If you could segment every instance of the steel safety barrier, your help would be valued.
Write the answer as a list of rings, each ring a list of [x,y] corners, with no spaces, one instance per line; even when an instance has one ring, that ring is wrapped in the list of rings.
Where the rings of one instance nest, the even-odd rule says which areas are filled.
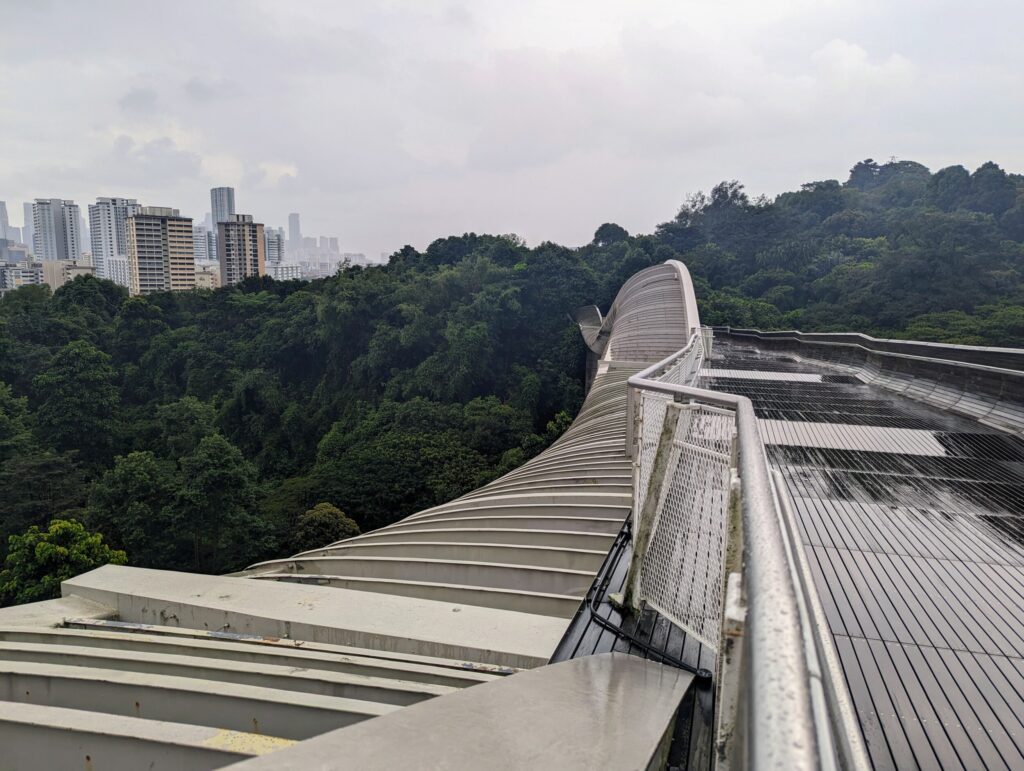
[[[696,329],[683,349],[628,379],[627,450],[634,460],[633,555],[624,601],[628,606],[652,608],[718,652],[718,752],[726,767],[795,769],[861,767],[865,760],[857,728],[842,704],[845,687],[835,666],[822,666],[824,641],[809,612],[808,584],[783,506],[772,481],[752,404],[748,398],[694,387],[710,341],[707,330]]]

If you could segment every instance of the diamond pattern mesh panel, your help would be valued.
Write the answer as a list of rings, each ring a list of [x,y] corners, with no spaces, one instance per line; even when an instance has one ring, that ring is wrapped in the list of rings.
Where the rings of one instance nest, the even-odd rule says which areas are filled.
[[[669,462],[650,542],[640,564],[640,596],[649,605],[714,649],[718,648],[723,602],[723,569],[727,537],[730,467],[734,419],[731,413],[694,404],[679,414],[679,425]]]

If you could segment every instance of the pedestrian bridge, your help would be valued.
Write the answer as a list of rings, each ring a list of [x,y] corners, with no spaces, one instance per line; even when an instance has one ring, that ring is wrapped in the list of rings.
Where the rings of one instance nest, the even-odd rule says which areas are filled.
[[[626,282],[605,315],[591,306],[575,313],[590,354],[587,397],[574,423],[555,444],[517,470],[454,501],[415,514],[385,528],[224,577],[107,566],[64,582],[60,599],[0,610],[0,741],[11,768],[564,768],[743,767],[808,768],[1022,767],[1024,758],[1024,351],[702,326],[686,266],[672,261],[641,271]]]

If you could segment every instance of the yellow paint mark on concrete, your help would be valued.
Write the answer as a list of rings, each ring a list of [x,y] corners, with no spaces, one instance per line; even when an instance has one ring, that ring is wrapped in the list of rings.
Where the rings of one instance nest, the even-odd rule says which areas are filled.
[[[283,738],[222,729],[202,742],[205,746],[216,749],[225,750],[252,755],[262,755],[289,747],[297,742]]]

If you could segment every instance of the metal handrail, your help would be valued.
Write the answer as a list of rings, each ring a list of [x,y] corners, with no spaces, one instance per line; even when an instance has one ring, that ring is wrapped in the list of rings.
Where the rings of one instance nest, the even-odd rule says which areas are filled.
[[[662,386],[670,385],[654,379],[659,375],[671,367],[674,363],[688,355],[691,351],[701,340],[701,333],[699,327],[689,338],[686,346],[660,361],[648,367],[630,378],[628,382],[627,392],[626,453],[627,457],[633,458],[635,439],[636,391],[642,388],[667,393],[675,392],[661,390]]]
[[[825,346],[854,349],[876,356],[946,365],[1016,377],[1024,377],[1024,349],[972,346],[893,339],[876,338],[859,333],[806,333],[794,330],[780,331],[766,331],[724,326],[714,328],[728,335],[745,338],[754,337],[763,340],[776,340],[793,342],[808,346]],[[987,355],[990,359],[1013,360],[1014,367],[983,363],[954,355],[958,353],[977,353]],[[936,355],[923,355],[922,349]],[[878,347],[871,344],[881,344],[888,347]]]
[[[743,533],[743,581],[747,612],[743,641],[741,694],[743,705],[736,727],[736,766],[751,768],[809,769],[850,764],[849,759],[862,757],[856,748],[840,752],[832,723],[850,724],[821,711],[820,678],[836,676],[831,666],[823,673],[817,658],[819,630],[810,628],[803,593],[814,589],[799,584],[801,573],[794,554],[798,546],[787,537],[751,399],[746,397],[661,381],[656,378],[688,353],[697,342],[699,330],[690,339],[686,347],[628,379],[628,448],[632,453],[637,392],[643,390],[669,395],[676,401],[701,403],[735,411],[741,496],[740,503]],[[842,682],[829,684],[830,688],[846,688]]]
[[[703,343],[692,282],[684,265],[672,259],[680,284],[689,337],[685,347],[627,379],[626,453],[633,458],[636,452],[639,391],[669,395],[673,400],[727,408],[735,413],[740,516],[743,535],[742,556],[742,593],[747,606],[738,668],[740,705],[736,715],[728,759],[734,767],[796,769],[861,765],[862,754],[856,752],[859,729],[835,713],[837,700],[822,701],[823,678],[827,678],[828,693],[846,688],[832,666],[821,667],[822,629],[810,621],[816,603],[806,598],[814,589],[800,560],[800,545],[786,525],[770,476],[766,453],[750,398],[667,382],[657,379]],[[837,741],[835,726],[857,735],[844,742]],[[613,322],[616,309],[614,305],[603,326]]]

